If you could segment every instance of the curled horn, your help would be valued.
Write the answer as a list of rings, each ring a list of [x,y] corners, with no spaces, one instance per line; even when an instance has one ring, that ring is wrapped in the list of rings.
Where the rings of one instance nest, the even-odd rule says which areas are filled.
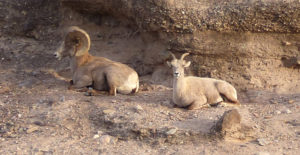
[[[180,60],[183,60],[185,56],[189,55],[189,53],[185,53],[181,56]]]
[[[68,33],[66,37],[66,41],[71,41],[75,39],[79,41],[78,42],[76,46],[78,46],[78,49],[76,51],[76,56],[79,56],[89,51],[90,47],[90,38],[88,34],[83,30],[78,27],[74,26],[72,26],[71,28],[70,26]]]
[[[172,56],[175,61],[177,59],[175,55],[171,52],[169,52]]]

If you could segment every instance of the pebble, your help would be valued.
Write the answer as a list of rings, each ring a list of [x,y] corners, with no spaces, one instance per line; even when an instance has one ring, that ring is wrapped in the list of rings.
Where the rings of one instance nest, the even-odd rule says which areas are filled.
[[[115,113],[115,111],[111,109],[110,109],[103,110],[103,113],[106,114],[111,114]]]
[[[285,113],[290,114],[292,113],[291,110],[287,109],[286,108]]]
[[[65,100],[65,96],[61,96],[59,100],[60,102],[64,102]]]
[[[110,101],[113,103],[114,103],[118,102],[115,100]]]
[[[292,104],[296,101],[292,100],[289,100],[288,103],[290,104]]]
[[[111,136],[107,135],[103,135],[102,137],[101,135],[99,142],[100,140],[100,143],[104,145],[109,144],[111,140]]]
[[[272,105],[273,104],[278,104],[278,102],[276,101],[270,101]]]
[[[281,111],[277,110],[276,109],[275,114],[279,114],[277,115],[281,114]]]
[[[143,109],[140,105],[136,105],[138,106],[134,106],[136,107],[134,108],[136,112],[144,111],[143,110]]]
[[[117,144],[115,143],[119,140],[117,138],[107,135],[102,135],[104,136],[101,136],[99,141],[102,145],[113,144]]]
[[[177,129],[175,128],[173,128],[169,130],[165,133],[168,135],[174,135],[177,131]]]
[[[283,41],[283,43],[282,41],[283,45],[288,46],[292,45],[292,43],[287,41]]]
[[[166,101],[162,101],[161,104],[164,105],[168,105],[172,103],[168,100],[164,100]]]
[[[39,128],[39,127],[34,125],[30,125],[26,131],[28,134],[38,130]]]
[[[189,132],[185,132],[186,137],[187,136],[190,136],[190,133]]]
[[[257,140],[259,144],[259,145],[263,146],[268,144],[271,143],[263,138],[261,138],[257,139]]]
[[[103,132],[99,130],[100,131],[97,131],[98,136],[99,135],[102,135],[103,133]]]
[[[97,133],[96,135],[93,136],[94,139],[96,139],[100,137]]]
[[[255,155],[270,155],[270,153],[268,152],[257,152],[259,153],[255,153]]]

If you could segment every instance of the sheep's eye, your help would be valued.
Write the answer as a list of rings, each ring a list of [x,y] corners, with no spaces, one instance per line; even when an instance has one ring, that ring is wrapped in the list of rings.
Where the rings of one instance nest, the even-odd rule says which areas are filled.
[[[75,38],[77,39],[73,39],[72,42],[76,44],[79,44],[79,39]]]

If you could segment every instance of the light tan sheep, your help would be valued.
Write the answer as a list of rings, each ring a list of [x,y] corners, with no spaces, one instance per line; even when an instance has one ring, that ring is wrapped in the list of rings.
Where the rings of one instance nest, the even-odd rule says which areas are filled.
[[[167,62],[168,66],[172,67],[173,71],[173,102],[179,107],[186,107],[191,110],[194,109],[199,109],[203,107],[208,107],[212,105],[218,104],[224,101],[224,99],[231,103],[239,105],[239,100],[238,102],[237,96],[236,89],[230,84],[228,82],[211,78],[203,78],[191,76],[184,77],[184,68],[189,67],[191,63],[190,61],[186,62],[186,61],[182,59],[190,53],[183,54],[180,59],[176,59],[175,55],[171,53],[174,59],[170,62]]]
[[[109,90],[109,94],[115,96],[117,92],[123,94],[129,94],[138,92],[139,86],[139,78],[137,73],[133,69],[126,65],[118,62],[115,62],[106,58],[93,56],[89,54],[90,44],[91,44],[89,35],[83,30],[75,26],[73,26],[68,29],[64,40],[58,51],[55,54],[58,59],[65,57],[70,57],[71,59],[70,63],[71,67],[72,76],[71,85],[68,89],[74,89],[81,90],[88,87],[91,87],[97,90],[104,91]],[[98,91],[93,91],[94,94]]]

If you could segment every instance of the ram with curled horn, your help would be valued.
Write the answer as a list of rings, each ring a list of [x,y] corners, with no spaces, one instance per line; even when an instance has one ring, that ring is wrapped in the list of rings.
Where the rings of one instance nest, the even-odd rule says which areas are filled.
[[[240,105],[240,104],[237,98],[237,94],[236,90],[232,85],[225,81],[211,78],[203,78],[192,76],[184,76],[184,68],[189,67],[191,63],[190,61],[184,61],[184,57],[190,54],[185,52],[180,59],[177,59],[174,54],[170,53],[174,59],[170,62],[167,62],[168,66],[172,67],[173,71],[173,95],[172,99],[175,104],[179,107],[186,107],[191,110],[194,109],[199,109],[204,107],[208,107],[212,105],[217,105],[219,104],[224,105],[228,105],[225,103],[233,103],[230,105]]]
[[[118,62],[113,61],[103,57],[99,57],[93,56],[89,53],[90,46],[91,44],[89,35],[83,30],[75,26],[71,26],[67,31],[64,40],[59,49],[55,54],[58,59],[65,57],[69,57],[71,58],[70,62],[72,75],[71,85],[70,85],[69,89],[84,90],[89,90],[86,88],[94,88],[93,91],[89,91],[89,93],[97,93],[100,91],[109,91],[109,94],[114,96],[118,93],[125,94],[129,94],[138,92],[139,86],[139,78],[137,73],[133,69],[126,65]]]

